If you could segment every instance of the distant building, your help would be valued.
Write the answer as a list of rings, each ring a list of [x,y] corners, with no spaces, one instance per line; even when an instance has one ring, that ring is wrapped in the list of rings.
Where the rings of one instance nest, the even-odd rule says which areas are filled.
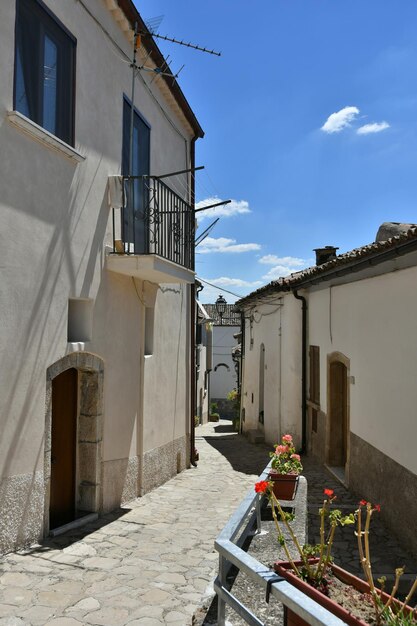
[[[233,413],[230,403],[226,401],[228,393],[232,390],[237,388],[237,372],[236,363],[233,359],[233,351],[236,346],[236,339],[234,335],[239,333],[241,321],[240,313],[236,311],[234,305],[228,304],[223,298],[219,308],[219,298],[216,304],[204,304],[205,309],[212,320],[213,328],[213,333],[212,346],[213,352],[212,371],[210,377],[210,402],[214,402],[218,404],[220,415],[226,417],[232,417]]]
[[[210,317],[202,304],[197,299],[196,304],[197,313],[196,318],[196,400],[195,404],[196,408],[196,416],[200,425],[209,422],[209,396],[210,374],[212,370],[212,321]]]

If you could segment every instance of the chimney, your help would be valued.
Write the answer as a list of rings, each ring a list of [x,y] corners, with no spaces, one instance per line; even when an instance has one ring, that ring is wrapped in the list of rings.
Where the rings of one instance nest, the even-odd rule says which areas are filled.
[[[415,228],[416,224],[409,223],[387,222],[383,222],[380,226],[377,233],[375,242],[379,242],[386,241],[391,238],[405,233],[410,229]]]
[[[336,251],[340,248],[332,246],[325,246],[325,247],[313,249],[316,254],[316,265],[318,266],[323,264],[336,258]]]

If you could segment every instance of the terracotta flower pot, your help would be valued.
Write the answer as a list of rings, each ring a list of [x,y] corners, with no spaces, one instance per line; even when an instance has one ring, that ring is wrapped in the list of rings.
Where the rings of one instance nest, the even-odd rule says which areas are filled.
[[[289,562],[275,562],[274,567],[275,571],[309,597],[338,617],[350,626],[369,626],[369,623],[353,615],[343,607],[295,575],[292,570]],[[370,594],[370,589],[368,583],[351,574],[345,570],[331,563],[330,568],[332,572],[340,581],[364,594]],[[284,626],[309,626],[307,622],[288,608],[285,612]],[[385,593],[381,593],[381,598],[384,603],[388,600],[389,595]],[[394,601],[392,606],[400,608],[401,603]],[[409,613],[414,609],[407,607],[406,612]],[[295,561],[296,566],[303,564],[300,561]],[[312,563],[317,562],[317,559],[311,559]]]
[[[273,482],[273,492],[275,496],[278,500],[293,500],[295,495],[296,490],[298,483],[298,475],[292,474],[281,474],[275,470],[271,469],[269,473],[268,479]]]

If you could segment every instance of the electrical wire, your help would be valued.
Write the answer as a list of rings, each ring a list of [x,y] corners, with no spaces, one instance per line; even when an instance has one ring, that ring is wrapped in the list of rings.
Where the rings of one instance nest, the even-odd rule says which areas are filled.
[[[123,63],[131,64],[132,62],[128,55],[114,39],[107,29],[102,25],[98,19],[90,10],[86,5],[83,0],[76,0],[99,27],[104,35],[125,58],[122,58],[116,55]],[[171,119],[145,80],[142,74],[137,70],[134,76],[139,76],[143,84],[169,123],[182,139],[187,140]]]
[[[132,276],[133,286],[134,284],[135,291],[139,300],[145,308],[145,305],[146,307],[144,300],[141,298],[137,289],[136,282],[134,276]]]
[[[240,295],[219,286],[210,282],[199,277],[196,279],[215,288],[226,293],[228,293],[236,297],[240,298],[244,298],[245,296]]]

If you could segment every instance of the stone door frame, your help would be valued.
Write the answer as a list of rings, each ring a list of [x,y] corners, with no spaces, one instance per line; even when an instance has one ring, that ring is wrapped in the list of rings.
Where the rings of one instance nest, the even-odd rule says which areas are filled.
[[[86,352],[74,352],[64,357],[53,364],[47,369],[46,386],[45,435],[44,460],[44,537],[49,534],[49,517],[51,466],[52,389],[52,380],[67,369],[74,368],[78,373],[78,398],[77,443],[76,501],[75,505],[76,511],[99,512],[102,507],[102,449],[103,427],[103,393],[104,363],[103,359],[94,354]]]

